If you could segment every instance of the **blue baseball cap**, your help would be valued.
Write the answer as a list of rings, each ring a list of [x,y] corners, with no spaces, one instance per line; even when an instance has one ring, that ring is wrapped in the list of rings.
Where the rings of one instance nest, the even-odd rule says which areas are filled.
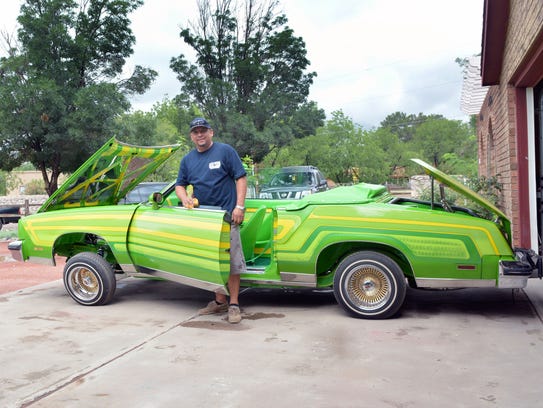
[[[190,128],[191,132],[194,128],[200,127],[204,127],[210,129],[212,128],[208,122],[207,123],[206,119],[199,117],[195,118],[190,122]]]

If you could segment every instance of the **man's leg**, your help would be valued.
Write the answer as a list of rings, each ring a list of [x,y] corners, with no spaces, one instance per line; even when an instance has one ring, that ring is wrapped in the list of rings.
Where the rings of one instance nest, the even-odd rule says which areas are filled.
[[[227,296],[221,293],[216,293],[215,297],[215,301],[218,303],[222,304],[227,302]],[[230,278],[229,281],[230,282]],[[230,283],[229,284],[230,287]]]
[[[239,227],[237,224],[232,224],[231,227],[230,238],[231,242],[230,251],[230,273],[228,281],[228,287],[230,294],[230,304],[228,314],[228,321],[231,323],[239,323],[241,320],[241,316],[238,297],[240,289],[240,281],[241,279],[240,274],[246,272],[246,266],[242,248]]]
[[[228,283],[228,287],[230,294],[230,303],[233,304],[239,304],[238,295],[239,295],[240,287],[240,275],[235,275],[231,274],[229,277]]]

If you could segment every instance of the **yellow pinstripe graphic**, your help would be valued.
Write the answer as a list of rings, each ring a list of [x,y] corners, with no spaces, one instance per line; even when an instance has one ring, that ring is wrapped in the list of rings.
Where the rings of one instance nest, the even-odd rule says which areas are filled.
[[[63,204],[63,208],[69,209],[70,208],[80,208],[81,206],[79,202],[75,202],[73,203],[65,203]],[[99,202],[97,201],[92,202],[90,201],[85,201],[85,207],[95,207],[99,205]],[[66,193],[63,197],[63,198],[69,195],[67,194]]]
[[[221,231],[221,225],[217,224],[216,220],[212,220],[208,222],[204,220],[196,219],[182,219],[164,218],[159,216],[155,217],[150,215],[138,215],[134,218],[136,222],[143,221],[151,221],[154,223],[158,223],[170,225],[175,225],[183,227],[199,228],[202,229],[214,231]]]
[[[383,219],[376,220],[371,218],[357,217],[325,216],[316,215],[312,213],[307,217],[314,219],[325,219],[337,221],[346,221],[351,223],[356,222],[364,222],[372,224],[390,224],[395,225],[399,224],[408,225],[414,225],[430,227],[445,227],[467,229],[475,230],[483,233],[486,235],[495,254],[499,256],[499,252],[496,243],[488,231],[481,227],[451,224],[443,224],[432,222],[415,221],[403,220]],[[279,225],[283,227],[277,238],[278,241],[289,233],[296,222],[293,220],[281,220]],[[379,228],[393,231],[404,231],[401,228],[389,227],[387,228]],[[482,252],[476,240],[471,240],[476,247],[479,254],[483,253]],[[296,248],[292,248],[293,251],[300,251],[305,242],[300,242],[300,245]],[[321,227],[316,227],[312,230],[306,230],[308,236]],[[422,230],[418,232],[431,233],[435,233],[435,230]],[[456,235],[452,233],[440,232],[441,234]]]
[[[89,218],[88,212],[87,214],[74,214],[58,216],[48,216],[46,220],[38,219],[34,219],[28,222],[28,224],[32,223],[48,223],[56,221],[71,221],[82,220],[87,221]],[[119,220],[119,214],[115,212],[100,214],[100,219],[112,219]],[[122,213],[125,214],[125,212]],[[50,213],[47,214],[50,215]]]
[[[208,272],[212,272],[216,270],[217,266],[220,262],[219,256],[211,257],[207,253],[205,257],[194,251],[186,251],[186,246],[184,252],[175,252],[175,264],[181,264],[194,265],[194,256],[198,256],[198,269],[204,269]],[[143,244],[137,243],[133,243],[129,246],[133,247],[131,252],[134,252],[141,256],[152,256],[167,260],[171,260],[172,252],[162,248],[156,249],[149,248]],[[180,274],[180,271],[176,272]]]
[[[207,239],[197,238],[193,236],[163,232],[158,231],[144,228],[140,227],[134,227],[130,229],[131,233],[135,233],[152,235],[156,237],[157,236],[164,238],[170,239],[174,239],[177,241],[188,241],[197,244],[204,245],[210,247],[217,247],[217,240],[211,239]],[[228,245],[221,245],[221,247],[229,248],[229,242]]]
[[[103,231],[116,232],[122,234],[126,232],[126,227],[115,227],[99,226],[95,225],[91,226],[89,225],[67,226],[59,226],[55,227],[49,226],[31,227],[29,222],[26,230],[31,237],[33,243],[41,245],[47,245],[51,244],[51,242],[40,240],[35,233],[37,231],[56,231],[75,232],[79,232],[99,229],[99,230]],[[56,239],[57,237],[56,235],[50,238]]]
[[[417,221],[389,219],[381,219],[377,220],[369,218],[359,217],[322,216],[311,213],[308,218],[319,219],[339,220],[344,221],[356,222],[376,223],[414,225],[425,226],[429,227],[452,228],[470,229],[482,232],[486,235],[496,255],[500,255],[495,242],[490,234],[486,229],[479,227],[466,225],[446,224],[433,222]],[[422,232],[435,233],[435,231],[428,230]],[[401,230],[398,228],[387,228],[390,230]],[[444,232],[439,232],[442,234],[447,234]]]
[[[296,252],[296,256],[311,256],[311,254],[317,254],[319,249],[320,244],[324,238],[328,235],[328,231],[322,231],[317,233],[312,242],[302,251],[302,248],[305,242],[300,242],[300,246],[296,248],[289,248],[289,251]],[[448,254],[447,257],[449,258],[464,259],[462,260],[468,259],[467,250],[462,242],[455,245],[461,245],[460,250],[464,250],[465,252],[462,257],[458,254]],[[356,232],[350,232],[345,234],[345,241],[351,239],[356,242]],[[377,238],[378,237],[390,237],[391,235],[384,234],[380,233],[373,233],[372,236]],[[417,255],[417,250],[412,248],[412,244],[406,243],[406,244],[415,255]],[[442,253],[437,257],[442,257],[445,255]],[[392,236],[397,239],[397,236]]]
[[[293,220],[286,219],[282,219],[278,221],[278,226],[277,226],[280,230],[277,235],[276,240],[280,240],[281,239],[288,234],[295,225],[297,221]]]

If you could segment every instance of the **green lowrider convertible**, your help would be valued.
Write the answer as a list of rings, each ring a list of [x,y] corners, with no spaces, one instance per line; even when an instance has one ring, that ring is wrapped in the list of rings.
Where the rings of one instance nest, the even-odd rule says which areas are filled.
[[[242,276],[242,287],[333,289],[337,302],[351,315],[362,318],[385,318],[393,316],[403,305],[407,285],[416,288],[447,288],[478,287],[523,288],[529,278],[541,277],[541,259],[533,250],[511,248],[510,221],[500,210],[447,175],[419,160],[415,160],[434,180],[455,190],[493,214],[493,221],[482,218],[474,210],[449,204],[443,196],[439,202],[392,197],[383,186],[363,183],[310,195],[300,200],[277,200],[247,199],[246,219],[241,229],[243,248],[248,267],[247,273]],[[35,214],[19,220],[18,240],[8,244],[14,259],[54,265],[56,255],[67,258],[63,278],[66,289],[74,300],[83,305],[102,305],[112,300],[118,279],[129,276],[160,278],[216,292],[227,293],[226,283],[229,271],[229,229],[228,214],[217,208],[182,208],[175,194],[173,183],[160,192],[153,193],[147,203],[118,205],[122,198],[177,150],[178,146],[146,147],[127,145],[112,138],[77,170],[43,205]]]

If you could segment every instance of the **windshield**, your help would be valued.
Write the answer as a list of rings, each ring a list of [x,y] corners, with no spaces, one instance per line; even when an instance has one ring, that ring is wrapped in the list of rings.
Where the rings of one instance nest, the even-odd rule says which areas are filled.
[[[294,172],[288,173],[279,173],[274,176],[270,183],[270,187],[293,186],[310,186],[316,184],[314,178],[314,174],[309,172]]]

